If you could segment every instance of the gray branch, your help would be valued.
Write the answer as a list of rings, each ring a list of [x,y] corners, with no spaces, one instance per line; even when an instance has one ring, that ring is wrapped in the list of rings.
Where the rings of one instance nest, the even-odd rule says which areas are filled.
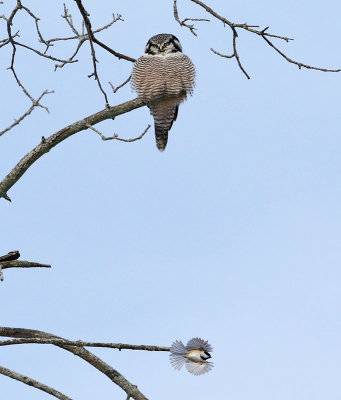
[[[153,351],[162,351],[166,352],[170,351],[170,347],[165,347],[150,345],[136,345],[117,343],[88,342],[80,340],[74,341],[67,340],[61,339],[53,339],[33,338],[25,339],[27,338],[18,339],[6,340],[0,341],[0,346],[16,345],[21,344],[39,344],[62,345],[70,345],[80,347],[89,347],[108,348],[117,349],[120,351],[126,349],[130,350]]]
[[[47,138],[45,138],[31,151],[25,155],[5,178],[0,183],[0,198],[2,197],[8,200],[7,192],[22,176],[32,164],[58,144],[78,132],[88,129],[89,124],[91,126],[108,119],[113,119],[117,116],[129,112],[147,104],[142,100],[137,98],[135,99],[113,107],[108,107],[92,115],[78,121],[60,130]]]
[[[0,183],[0,198],[4,198],[7,200],[11,201],[6,192],[19,180],[32,164],[58,144],[76,133],[87,129],[91,126],[108,119],[114,119],[116,116],[124,114],[141,107],[147,105],[145,101],[139,98],[134,99],[113,107],[109,106],[102,110],[92,115],[78,121],[60,130],[47,138],[43,137],[41,143],[23,157],[11,171]],[[150,104],[161,102],[174,97],[178,97],[183,95],[183,91],[175,95],[170,95],[157,97],[147,103]],[[133,141],[129,139],[124,141]],[[143,136],[147,130],[141,135]]]
[[[204,9],[208,13],[215,18],[231,28],[233,35],[232,41],[233,49],[233,55],[225,55],[211,48],[211,51],[217,55],[224,58],[235,58],[239,67],[247,78],[250,79],[250,77],[247,73],[241,62],[236,43],[238,36],[237,29],[241,29],[257,35],[263,38],[267,44],[271,47],[288,62],[295,65],[300,69],[303,68],[326,72],[340,72],[341,68],[334,69],[330,69],[313,66],[296,61],[290,58],[276,46],[272,42],[269,38],[274,39],[279,39],[288,42],[293,40],[291,38],[274,34],[268,32],[269,27],[262,29],[257,25],[250,25],[246,23],[235,23],[220,15],[206,4],[200,0],[189,0],[191,1]],[[177,0],[173,0],[173,12],[175,20],[182,26],[187,28],[196,36],[198,35],[193,31],[196,29],[193,24],[186,24],[185,22],[189,20],[196,21],[202,21],[202,19],[197,19],[187,18],[182,21],[180,20],[177,7]]]
[[[0,281],[4,281],[3,273],[3,269],[14,268],[51,268],[51,265],[38,263],[34,262],[24,261],[13,260],[11,261],[4,261],[0,262]]]
[[[67,351],[68,351],[81,358],[90,364],[108,377],[113,382],[124,390],[128,396],[136,400],[147,400],[147,398],[139,391],[137,387],[131,383],[122,375],[116,370],[106,363],[101,359],[82,347],[80,347],[62,344],[58,344],[57,346]],[[21,338],[39,338],[66,340],[65,339],[45,332],[34,330],[18,328],[0,327],[0,336],[4,337]]]
[[[21,382],[26,384],[27,385],[34,387],[47,393],[61,400],[73,400],[60,392],[42,383],[31,378],[4,367],[0,366],[0,374],[7,376],[13,379]]]

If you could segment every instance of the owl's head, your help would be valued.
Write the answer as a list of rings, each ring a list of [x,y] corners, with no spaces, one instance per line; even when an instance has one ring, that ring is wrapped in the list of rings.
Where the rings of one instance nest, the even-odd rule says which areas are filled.
[[[150,38],[146,45],[145,49],[145,53],[152,55],[164,55],[178,52],[182,52],[182,47],[178,39],[174,35],[170,34],[159,34]]]

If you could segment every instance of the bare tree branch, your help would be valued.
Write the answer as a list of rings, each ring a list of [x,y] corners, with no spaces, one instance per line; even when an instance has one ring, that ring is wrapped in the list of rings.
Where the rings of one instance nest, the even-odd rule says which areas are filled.
[[[108,348],[117,349],[120,351],[126,349],[130,350],[151,351],[161,351],[166,352],[170,351],[170,347],[166,347],[150,345],[136,345],[117,343],[88,342],[79,340],[75,341],[60,339],[54,339],[32,338],[23,338],[19,339],[6,340],[0,341],[0,346],[16,345],[21,344],[37,344],[62,345],[70,345],[80,347],[89,347]]]
[[[80,11],[83,17],[85,24],[89,26],[87,27],[88,31],[88,34],[92,41],[111,53],[112,54],[116,57],[120,59],[124,59],[131,62],[135,62],[137,60],[135,59],[117,52],[110,48],[108,46],[96,39],[91,28],[91,24],[89,19],[88,16],[89,15],[85,9],[81,1],[82,0],[75,0]]]
[[[0,198],[3,197],[9,199],[7,192],[21,177],[31,165],[43,155],[48,152],[59,143],[76,133],[88,129],[88,125],[92,126],[107,119],[112,119],[119,115],[123,114],[145,105],[147,104],[142,100],[137,98],[128,102],[112,107],[106,108],[84,119],[82,119],[60,130],[49,137],[46,138],[31,151],[23,157],[7,176],[0,182]]]
[[[85,9],[81,1],[82,0],[75,0],[76,3],[83,18],[88,35],[91,51],[92,60],[93,60],[94,73],[93,73],[98,85],[100,90],[103,94],[105,99],[105,102],[106,106],[109,106],[109,103],[107,95],[102,86],[97,72],[97,68],[96,64],[98,61],[96,57],[95,51],[93,43],[94,35],[92,31],[91,23],[89,19],[89,15],[87,11]]]
[[[41,264],[36,262],[22,261],[15,260],[11,261],[1,261],[0,264],[0,281],[3,281],[4,279],[2,270],[10,268],[51,268],[51,265],[45,264]]]
[[[115,93],[121,88],[127,84],[130,80],[131,78],[131,74],[123,83],[116,87],[115,88],[111,82],[109,82],[110,87],[111,86],[113,93]]]
[[[13,379],[21,382],[26,384],[27,385],[34,387],[47,393],[61,400],[73,400],[60,392],[40,382],[21,374],[14,371],[1,366],[0,367],[0,374],[7,376]]]
[[[7,45],[12,45],[12,51],[11,60],[9,68],[16,82],[23,92],[30,100],[32,104],[26,112],[19,118],[15,119],[14,123],[10,125],[6,128],[0,131],[0,136],[10,130],[23,121],[37,107],[41,107],[48,111],[48,108],[40,103],[41,100],[45,95],[54,92],[45,90],[36,100],[29,92],[21,81],[15,69],[15,59],[18,46],[33,52],[39,56],[58,62],[55,66],[55,70],[63,67],[67,64],[78,62],[75,58],[79,51],[83,43],[89,40],[92,48],[96,80],[100,83],[98,77],[93,46],[92,41],[97,43],[111,53],[120,59],[125,59],[129,61],[136,61],[132,58],[116,52],[98,41],[94,38],[94,34],[109,28],[117,21],[123,21],[120,14],[114,15],[111,21],[102,27],[90,32],[90,34],[79,33],[73,23],[72,18],[64,3],[64,13],[62,16],[68,24],[75,36],[70,37],[45,39],[40,29],[39,24],[40,18],[34,14],[31,10],[23,5],[21,0],[17,0],[16,5],[9,16],[1,15],[0,18],[6,21],[8,37],[0,40],[0,48]],[[21,11],[27,13],[34,21],[39,43],[45,44],[46,48],[44,52],[38,50],[24,43],[14,40],[19,35],[19,31],[13,34],[12,29],[16,15]],[[63,59],[52,55],[46,54],[47,50],[57,41],[78,40],[77,48],[70,57]],[[106,104],[109,103],[105,94]]]
[[[0,131],[0,136],[7,132],[17,125],[19,125],[27,116],[31,114],[34,109],[38,106],[40,106],[40,101],[43,97],[44,96],[48,94],[54,93],[53,91],[49,91],[45,90],[39,97],[36,101],[32,102],[32,104],[28,110],[20,117],[14,121],[11,125],[4,129],[5,130]]]
[[[177,22],[182,26],[184,26],[188,28],[194,36],[197,36],[196,31],[195,33],[196,27],[195,29],[194,24],[186,24],[187,21],[202,21],[209,22],[211,21],[207,19],[191,18],[185,18],[185,19],[181,21],[178,14],[177,4],[177,0],[174,0],[173,5],[173,10],[174,16]]]
[[[7,192],[23,175],[32,164],[58,144],[76,133],[87,129],[107,119],[113,119],[117,116],[141,107],[147,105],[145,101],[139,98],[134,99],[113,107],[108,107],[92,115],[78,121],[60,130],[47,138],[43,137],[41,143],[37,145],[34,149],[25,155],[4,179],[0,183],[0,197],[10,201]],[[171,95],[155,98],[147,104],[151,104],[163,101],[173,97],[177,97],[182,95],[182,93],[175,95]],[[128,139],[120,139],[123,141],[135,141]]]
[[[87,125],[87,127],[95,132],[100,136],[103,141],[112,140],[116,140],[131,143],[129,142],[133,142],[142,139],[143,137],[147,132],[151,126],[152,125],[148,125],[146,129],[137,137],[129,139],[120,138],[117,134],[112,135],[114,136],[108,137],[104,136],[101,132],[90,125]]]
[[[122,375],[116,370],[99,358],[82,347],[71,346],[62,344],[57,345],[57,346],[72,353],[81,358],[90,364],[108,377],[113,382],[124,390],[127,394],[127,396],[137,400],[148,400],[138,389],[137,386],[132,384]],[[40,331],[27,329],[18,328],[0,327],[0,336],[4,337],[23,338],[37,338],[64,339],[54,335]]]
[[[17,259],[20,257],[20,252],[18,250],[14,250],[6,254],[7,255],[0,256],[0,262],[16,260]]]
[[[300,69],[303,68],[326,72],[340,72],[341,69],[330,69],[311,66],[294,60],[288,57],[273,44],[269,38],[279,39],[288,42],[292,40],[291,38],[274,34],[267,32],[269,27],[262,29],[254,29],[260,27],[257,25],[250,25],[246,23],[239,24],[230,21],[226,18],[220,15],[200,0],[190,0],[194,3],[198,5],[215,18],[223,22],[224,26],[228,25],[231,29],[233,33],[233,37],[232,41],[233,47],[233,54],[230,56],[224,55],[215,50],[211,49],[215,54],[221,57],[228,58],[235,58],[239,67],[247,78],[250,79],[250,77],[242,65],[239,54],[238,53],[236,40],[238,36],[237,29],[242,29],[262,37],[270,47],[271,47],[283,57],[287,62],[297,65]],[[186,27],[196,36],[194,25],[189,25],[183,22],[187,20],[191,20],[195,21],[196,19],[187,18],[181,21],[178,14],[177,4],[177,0],[174,0],[173,6],[174,10],[173,11],[175,20],[182,26]]]

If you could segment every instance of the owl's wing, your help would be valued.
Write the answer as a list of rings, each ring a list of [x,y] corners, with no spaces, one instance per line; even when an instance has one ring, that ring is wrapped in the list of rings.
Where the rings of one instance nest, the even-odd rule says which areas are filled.
[[[188,350],[199,349],[203,350],[207,352],[212,352],[213,350],[212,346],[206,341],[200,338],[196,337],[189,340],[186,346],[187,351]]]
[[[198,376],[204,374],[208,372],[213,368],[214,364],[211,362],[194,362],[187,360],[186,365],[186,367],[187,371],[194,375]]]

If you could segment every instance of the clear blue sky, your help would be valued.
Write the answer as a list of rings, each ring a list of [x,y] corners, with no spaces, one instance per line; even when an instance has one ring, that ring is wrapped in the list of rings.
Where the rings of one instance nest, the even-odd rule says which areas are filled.
[[[12,202],[0,201],[1,235],[0,254],[19,249],[23,259],[52,264],[52,270],[5,270],[5,281],[0,284],[1,325],[44,330],[66,338],[168,346],[176,339],[186,340],[197,335],[212,343],[215,368],[208,374],[197,378],[184,371],[177,372],[170,366],[167,353],[94,350],[151,399],[301,400],[340,400],[341,313],[341,239],[340,74],[302,70],[282,60],[262,39],[241,31],[238,44],[242,63],[253,79],[247,81],[233,60],[221,59],[210,52],[210,46],[223,53],[231,53],[231,31],[218,22],[199,23],[198,39],[173,20],[171,0],[121,1],[111,3],[101,0],[94,4],[85,2],[95,28],[108,23],[112,12],[123,14],[124,20],[98,36],[111,47],[136,58],[142,55],[147,40],[154,34],[168,32],[175,34],[197,67],[197,84],[194,96],[181,106],[164,154],[156,150],[152,129],[143,140],[134,143],[104,142],[92,131],[76,134],[40,159],[9,192]],[[78,63],[53,73],[53,64],[20,49],[16,63],[22,80],[36,97],[45,89],[56,90],[44,100],[52,114],[38,109],[16,129],[1,137],[0,173],[3,178],[23,155],[41,140],[63,127],[104,108],[103,98],[94,81],[86,77],[93,71],[88,45],[83,46]],[[324,67],[340,67],[340,1],[311,2],[290,0],[250,2],[208,0],[209,5],[232,21],[271,27],[271,32],[295,38],[290,44],[275,42],[293,59]],[[1,364],[43,382],[76,399],[125,398],[125,394],[104,376],[72,355],[47,346],[27,345],[0,349]],[[7,69],[10,57],[9,48],[1,51],[1,128],[7,126],[29,106]],[[63,3],[37,0],[27,5],[41,18],[41,29],[47,38],[71,34],[62,18]],[[117,133],[127,138],[139,135],[152,120],[146,107],[96,126],[107,136]],[[98,71],[109,94],[108,80],[117,86],[130,75],[132,64],[97,49]],[[38,400],[49,398],[46,394],[0,375],[1,398]],[[178,1],[181,18],[208,16],[190,1]],[[109,98],[112,106],[136,97],[128,85]],[[34,34],[32,20],[20,17],[21,40]],[[75,45],[63,44],[52,49],[58,57],[71,55]],[[80,21],[73,1],[67,2],[75,21]],[[14,0],[0,7],[0,14],[7,13]]]

